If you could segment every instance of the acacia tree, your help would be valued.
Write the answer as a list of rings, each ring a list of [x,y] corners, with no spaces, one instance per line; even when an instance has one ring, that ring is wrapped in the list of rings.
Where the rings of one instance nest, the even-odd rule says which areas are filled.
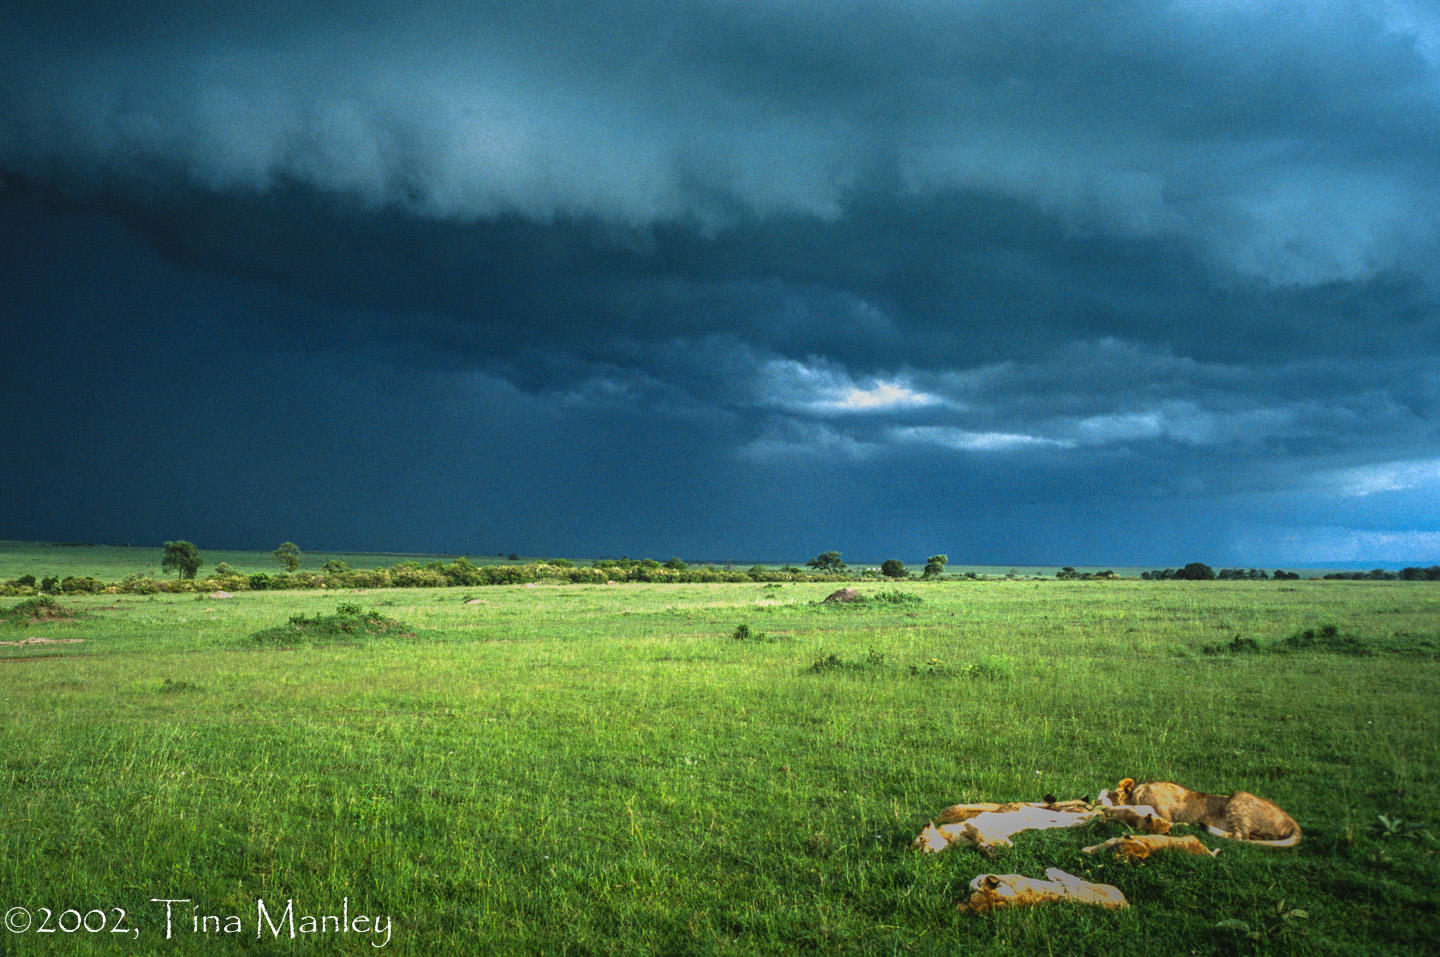
[[[906,577],[907,573],[903,562],[897,559],[890,559],[883,562],[880,568],[881,574],[889,578],[897,579]]]
[[[169,541],[164,543],[164,553],[161,565],[163,571],[177,571],[177,578],[186,579],[193,579],[201,565],[201,558],[197,548],[193,543],[186,541]]]
[[[806,563],[810,567],[814,568],[818,571],[824,573],[843,571],[846,566],[841,560],[841,553],[837,551],[828,551],[817,556]]]
[[[298,569],[300,561],[301,552],[297,545],[292,542],[287,541],[278,546],[271,554],[287,573],[292,573]]]
[[[938,554],[929,557],[922,571],[922,577],[927,579],[937,577],[943,573],[948,560],[947,556],[943,554]]]

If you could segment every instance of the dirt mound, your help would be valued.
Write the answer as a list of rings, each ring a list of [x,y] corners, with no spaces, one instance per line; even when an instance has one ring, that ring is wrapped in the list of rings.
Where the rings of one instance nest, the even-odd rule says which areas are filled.
[[[250,636],[250,641],[258,644],[288,646],[299,644],[319,645],[324,644],[355,644],[377,638],[416,637],[401,622],[382,616],[376,609],[364,612],[354,604],[340,604],[334,615],[323,616],[318,613],[311,619],[302,614],[291,616],[287,624],[257,632]]]
[[[42,595],[21,602],[10,608],[0,612],[0,619],[11,624],[34,624],[60,620],[71,620],[77,617],[74,611],[60,604],[52,596]]]
[[[855,589],[847,587],[838,590],[832,593],[823,600],[822,603],[840,602],[845,603],[863,601],[863,595]]]

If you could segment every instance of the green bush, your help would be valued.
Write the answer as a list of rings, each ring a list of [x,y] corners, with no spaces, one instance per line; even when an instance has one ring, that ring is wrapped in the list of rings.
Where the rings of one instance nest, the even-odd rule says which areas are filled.
[[[1291,635],[1281,642],[1282,647],[1288,650],[1319,650],[1357,656],[1368,656],[1373,654],[1373,650],[1358,636],[1342,634],[1334,624],[1326,624],[1317,629],[1307,629]]]
[[[363,613],[357,604],[344,603],[337,606],[335,615],[308,617],[302,614],[291,616],[287,624],[257,632],[250,636],[250,641],[262,644],[282,645],[305,644],[315,645],[332,644],[353,644],[377,638],[389,638],[408,633],[402,623],[384,616],[374,609]]]
[[[856,672],[879,669],[883,667],[886,660],[885,655],[871,649],[863,659],[849,660],[844,659],[832,653],[818,655],[807,670],[813,673],[825,673],[833,671],[843,671]]]
[[[1211,655],[1224,653],[1239,654],[1258,652],[1262,650],[1261,644],[1254,638],[1235,635],[1229,643],[1223,644],[1209,644],[1201,647],[1202,653]]]
[[[8,609],[0,611],[0,620],[16,625],[70,618],[75,617],[74,611],[62,605],[49,595],[40,595],[20,602]]]
[[[901,604],[922,602],[921,598],[917,595],[896,590],[894,591],[880,591],[870,596],[867,600],[882,603]]]
[[[753,630],[745,623],[741,623],[736,627],[731,636],[733,640],[743,641],[774,643],[777,639],[763,632]]]

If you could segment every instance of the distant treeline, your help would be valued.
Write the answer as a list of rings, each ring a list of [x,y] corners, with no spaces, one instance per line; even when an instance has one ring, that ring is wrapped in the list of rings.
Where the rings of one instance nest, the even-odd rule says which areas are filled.
[[[630,582],[683,583],[732,582],[820,582],[883,578],[877,571],[848,574],[816,574],[794,566],[773,567],[757,565],[746,569],[724,568],[710,565],[694,566],[674,560],[663,564],[653,560],[606,560],[582,567],[563,559],[508,565],[476,565],[465,557],[447,562],[403,561],[388,568],[350,569],[343,561],[328,561],[319,572],[300,572],[241,574],[222,562],[209,576],[158,580],[133,574],[114,584],[83,576],[37,578],[29,574],[0,584],[0,595],[111,593],[134,594],[339,588],[419,588],[526,584],[544,582],[599,584]]]
[[[1298,573],[1282,570],[1269,573],[1261,569],[1224,568],[1217,571],[1202,563],[1191,563],[1180,569],[1151,570],[1141,573],[1140,578],[1144,580],[1295,580],[1301,577]],[[1378,569],[1362,572],[1354,571],[1326,573],[1322,578],[1330,580],[1379,580],[1440,581],[1440,566],[1408,567],[1397,572]]]
[[[1365,572],[1334,572],[1325,574],[1322,578],[1334,580],[1396,580],[1419,581],[1440,581],[1440,566],[1433,565],[1428,567],[1406,567],[1397,572],[1380,569],[1375,569]]]
[[[449,561],[403,561],[387,568],[353,569],[338,559],[326,562],[320,571],[242,574],[222,561],[209,575],[191,578],[155,579],[135,574],[110,584],[89,576],[45,577],[26,575],[0,583],[0,596],[29,596],[37,594],[135,594],[312,589],[366,589],[506,585],[540,583],[615,584],[628,582],[695,583],[894,581],[877,569],[818,572],[791,565],[776,567],[757,565],[741,570],[732,566],[690,565],[675,558],[663,563],[649,559],[602,560],[582,567],[564,559],[502,565],[477,565],[464,557]],[[1182,568],[1145,571],[1139,577],[1144,580],[1299,580],[1298,572],[1225,568],[1217,571],[1202,563],[1190,563]],[[1440,581],[1440,566],[1406,568],[1399,571],[1336,572],[1325,575],[1325,579]],[[1120,580],[1114,571],[1080,572],[1068,566],[1055,573],[1062,580]],[[980,577],[969,571],[950,580],[976,580]]]
[[[1140,578],[1144,580],[1192,580],[1197,581],[1220,580],[1298,580],[1301,576],[1297,573],[1279,569],[1272,573],[1256,568],[1243,569],[1235,568],[1222,568],[1218,572],[1205,563],[1189,563],[1181,569],[1152,570],[1141,573]]]

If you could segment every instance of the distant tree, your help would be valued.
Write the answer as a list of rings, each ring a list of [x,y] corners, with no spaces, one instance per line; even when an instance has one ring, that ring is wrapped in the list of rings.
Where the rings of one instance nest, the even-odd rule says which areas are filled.
[[[1173,576],[1178,579],[1191,580],[1216,580],[1216,575],[1213,569],[1205,563],[1191,562]]]
[[[1071,580],[1080,578],[1080,573],[1073,567],[1069,566],[1065,566],[1055,573],[1057,579]]]
[[[937,577],[943,573],[948,561],[947,555],[942,554],[938,554],[929,557],[922,571],[922,577],[927,579]]]
[[[688,564],[678,557],[673,557],[664,563],[665,568],[677,571],[682,571],[688,568]]]
[[[177,571],[177,578],[193,579],[201,566],[201,557],[195,545],[187,541],[171,541],[164,543],[164,552],[161,565],[162,570],[167,571]]]
[[[332,559],[327,561],[323,564],[321,569],[323,573],[333,575],[338,574],[342,574],[350,570],[347,563],[341,560]]]
[[[897,559],[890,559],[883,562],[880,569],[883,576],[894,579],[902,578],[906,577],[906,570],[903,562]]]
[[[295,543],[287,541],[277,547],[271,554],[287,574],[296,571],[300,563],[301,551]]]
[[[841,553],[837,551],[828,551],[819,555],[807,562],[807,566],[811,567],[822,573],[841,572],[846,566],[841,560]]]
[[[213,577],[222,578],[234,576],[238,574],[236,570],[226,562],[222,561],[217,564],[213,573]]]
[[[518,561],[519,557],[517,553],[512,552],[506,556],[507,560],[512,561]]]

